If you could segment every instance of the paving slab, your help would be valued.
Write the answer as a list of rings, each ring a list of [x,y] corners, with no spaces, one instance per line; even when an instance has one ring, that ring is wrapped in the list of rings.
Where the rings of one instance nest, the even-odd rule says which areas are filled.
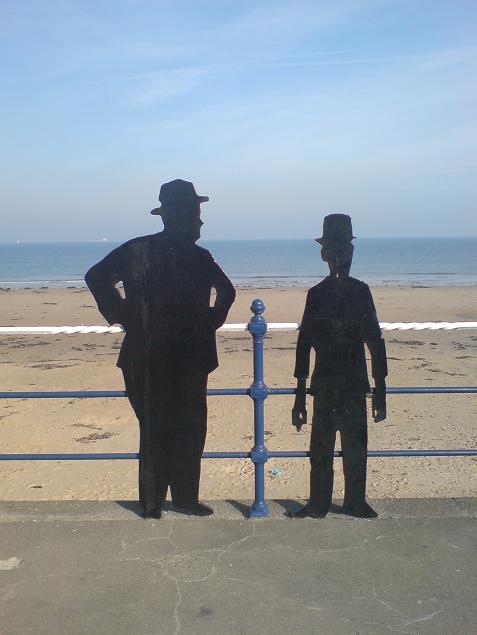
[[[372,501],[381,516],[374,520],[358,520],[342,514],[338,504],[325,520],[293,520],[284,518],[283,511],[298,506],[295,501],[272,501],[270,519],[246,520],[249,501],[211,502],[217,513],[212,518],[198,519],[168,512],[161,521],[139,519],[137,506],[129,502],[0,502],[0,633],[13,634],[215,635],[267,634],[376,634],[380,633],[439,634],[474,634],[477,615],[475,608],[475,499],[416,499],[400,501]]]

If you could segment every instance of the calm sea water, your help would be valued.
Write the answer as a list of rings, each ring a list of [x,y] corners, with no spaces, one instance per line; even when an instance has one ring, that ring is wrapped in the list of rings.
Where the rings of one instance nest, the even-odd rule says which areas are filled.
[[[394,285],[437,286],[452,285],[477,285],[477,238],[355,239],[355,252],[351,274],[373,285],[383,286]],[[320,258],[320,247],[312,240],[259,240],[255,241],[203,241],[199,243],[210,250],[221,266],[236,284],[254,287],[291,286],[310,286],[327,274],[327,268]],[[84,287],[83,276],[87,269],[120,243],[107,242],[34,244],[30,243],[0,245],[0,287],[22,288],[27,287]]]

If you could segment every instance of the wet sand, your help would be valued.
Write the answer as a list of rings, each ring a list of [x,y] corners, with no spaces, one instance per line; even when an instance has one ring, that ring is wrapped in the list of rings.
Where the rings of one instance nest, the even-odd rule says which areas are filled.
[[[2,400],[0,415],[0,448],[5,453],[38,452],[136,452],[138,443],[137,423],[126,399]],[[122,335],[46,335],[42,336],[0,336],[2,390],[123,390],[122,375],[115,365]],[[0,500],[137,499],[137,461],[55,461],[51,462],[0,462]],[[476,448],[475,427],[477,395],[409,395],[388,397],[388,419],[380,424],[369,421],[369,449],[430,448]],[[455,331],[394,331],[385,333],[389,367],[388,386],[433,386],[477,385],[477,330]],[[368,498],[475,496],[475,457],[452,458],[368,459]],[[0,290],[0,326],[105,325],[88,290],[78,289]],[[380,321],[476,321],[477,287],[420,288],[382,287],[372,290]],[[209,397],[209,428],[206,451],[249,450],[253,442],[252,401],[247,397]],[[241,499],[253,497],[253,466],[249,460],[204,460],[200,492],[203,499]],[[301,321],[306,289],[238,289],[240,290],[227,322],[248,322],[250,302],[260,296],[267,306],[265,316],[269,322]],[[252,342],[247,332],[218,334],[220,368],[210,376],[209,387],[248,387],[252,380]],[[269,450],[304,450],[308,448],[310,425],[298,433],[290,424],[292,397],[270,396],[266,402],[266,437]],[[266,465],[268,498],[298,499],[307,497],[309,467],[306,459],[272,459]],[[265,338],[265,380],[270,387],[294,387],[293,373],[296,332],[272,332]],[[341,498],[344,491],[340,459],[335,466],[335,498]],[[280,468],[277,475],[272,474],[273,468]]]

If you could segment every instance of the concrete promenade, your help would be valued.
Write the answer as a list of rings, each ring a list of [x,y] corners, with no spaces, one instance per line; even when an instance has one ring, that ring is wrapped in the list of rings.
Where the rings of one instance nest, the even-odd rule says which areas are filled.
[[[475,499],[416,499],[371,501],[381,516],[371,521],[349,518],[336,507],[325,520],[285,520],[284,510],[298,507],[293,501],[271,501],[271,519],[249,521],[244,518],[248,502],[210,502],[217,512],[213,518],[198,519],[167,512],[162,521],[140,519],[135,505],[128,502],[0,502],[0,634],[5,635],[174,635],[374,634],[386,633],[470,635],[476,633]]]

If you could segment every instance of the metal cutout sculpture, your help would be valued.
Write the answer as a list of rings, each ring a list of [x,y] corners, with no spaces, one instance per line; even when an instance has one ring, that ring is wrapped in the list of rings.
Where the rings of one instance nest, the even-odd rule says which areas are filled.
[[[121,323],[126,332],[117,363],[123,373],[127,395],[139,422],[140,432],[139,465],[139,498],[144,517],[160,518],[167,492],[170,486],[173,510],[202,517],[212,514],[213,510],[199,502],[200,469],[207,428],[207,404],[206,397],[208,376],[218,365],[215,331],[224,323],[236,295],[233,285],[208,251],[196,245],[203,223],[200,217],[200,203],[208,201],[208,197],[198,196],[192,183],[178,179],[161,186],[159,198],[161,205],[150,213],[162,217],[164,228],[162,232],[133,239],[116,248],[86,273],[85,280],[97,303],[99,310],[109,324]],[[217,290],[214,306],[210,306],[211,289]],[[121,280],[124,287],[124,299],[116,286]]]
[[[310,394],[314,396],[312,427],[310,446],[310,492],[308,504],[288,516],[295,518],[324,518],[330,509],[333,486],[333,461],[336,432],[340,431],[345,485],[344,508],[347,513],[357,517],[372,518],[378,515],[366,501],[367,425],[366,395],[370,388],[367,372],[364,343],[371,353],[372,375],[375,381],[372,405],[374,422],[386,419],[386,388],[387,364],[385,347],[370,290],[366,284],[349,276],[353,253],[351,217],[344,214],[332,214],[325,217],[323,225],[323,236],[315,240],[322,245],[321,256],[328,264],[331,274],[308,291],[304,313],[297,341],[295,375],[297,382],[296,398],[292,412],[292,424],[299,430],[307,422],[306,399],[306,383],[309,373],[311,348],[315,350],[315,365],[310,384]]]

